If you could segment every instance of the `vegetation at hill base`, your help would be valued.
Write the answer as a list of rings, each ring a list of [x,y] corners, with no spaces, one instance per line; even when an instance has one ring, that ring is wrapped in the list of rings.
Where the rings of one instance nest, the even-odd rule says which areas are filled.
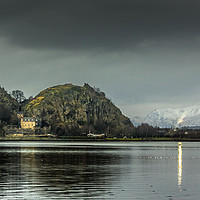
[[[0,87],[0,136],[4,136],[5,134],[5,132],[3,128],[8,125],[18,125],[19,121],[17,117],[17,113],[19,105],[17,101],[13,98],[12,98],[10,94],[8,94],[6,90],[4,88]]]

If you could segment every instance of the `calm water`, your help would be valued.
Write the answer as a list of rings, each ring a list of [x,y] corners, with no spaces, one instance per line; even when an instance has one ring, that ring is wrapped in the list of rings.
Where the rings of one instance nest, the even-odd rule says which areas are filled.
[[[200,199],[200,193],[199,189],[200,181],[200,143],[156,142],[122,142],[118,143],[110,142],[103,143],[47,142],[0,142],[0,199],[36,199],[40,200],[47,199],[120,199],[160,199],[166,199],[170,200],[175,199]]]

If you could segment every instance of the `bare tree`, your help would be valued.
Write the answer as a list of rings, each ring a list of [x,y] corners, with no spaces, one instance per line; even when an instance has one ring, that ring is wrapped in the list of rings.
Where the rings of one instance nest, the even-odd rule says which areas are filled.
[[[16,90],[12,91],[12,96],[20,103],[25,100],[25,97],[23,92],[19,90]]]

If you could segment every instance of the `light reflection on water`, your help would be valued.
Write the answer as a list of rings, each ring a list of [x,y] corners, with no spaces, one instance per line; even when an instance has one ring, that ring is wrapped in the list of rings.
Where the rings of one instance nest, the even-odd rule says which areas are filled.
[[[200,182],[200,176],[198,172],[200,161],[200,143],[194,143],[158,142],[145,142],[93,143],[39,142],[2,142],[0,145],[0,170],[1,174],[0,179],[0,199],[92,199],[197,199],[200,194],[198,186]],[[184,149],[184,154],[181,153]]]
[[[178,185],[181,189],[182,177],[182,142],[179,142],[178,145]]]

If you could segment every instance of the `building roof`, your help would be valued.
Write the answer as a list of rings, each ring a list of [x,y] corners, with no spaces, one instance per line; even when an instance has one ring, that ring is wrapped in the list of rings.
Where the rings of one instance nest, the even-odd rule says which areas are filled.
[[[38,118],[28,117],[23,117],[23,121],[28,121],[26,122],[30,121],[35,122],[35,121],[39,121],[39,119]]]

